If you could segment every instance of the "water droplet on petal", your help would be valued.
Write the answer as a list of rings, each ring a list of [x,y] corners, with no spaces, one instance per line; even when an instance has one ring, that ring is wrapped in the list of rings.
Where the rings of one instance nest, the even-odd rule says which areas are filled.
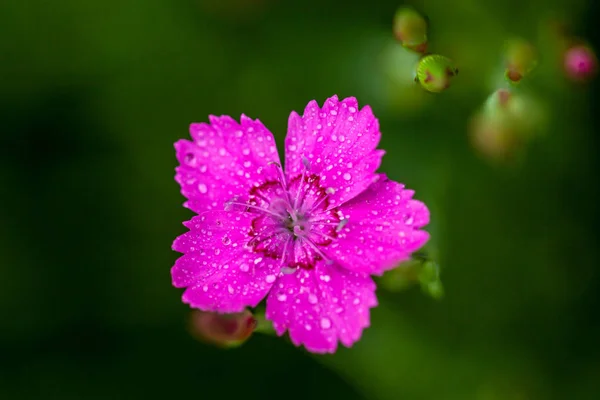
[[[283,302],[287,300],[287,295],[285,293],[281,293],[277,295],[277,300],[281,302]]]
[[[198,188],[199,192],[203,194],[207,193],[207,188],[206,184],[202,183],[201,182],[198,186]]]
[[[192,153],[187,153],[184,158],[184,162],[188,165],[193,167],[194,165],[195,167],[196,160],[195,155]]]
[[[229,245],[231,243],[231,239],[227,236],[224,236],[222,239],[222,243],[225,245]]]
[[[206,285],[205,284],[202,288],[203,291],[206,292],[208,291],[208,286]]]
[[[234,288],[230,285],[228,285],[228,290],[229,294],[234,294]]]
[[[310,304],[316,304],[318,301],[318,299],[316,295],[311,293],[308,297],[308,300]]]
[[[320,325],[322,329],[327,329],[331,328],[331,321],[330,319],[326,317],[322,317],[320,321]]]
[[[351,175],[348,173],[344,173],[343,178],[347,181],[349,181],[351,179]]]
[[[268,283],[272,283],[276,280],[276,276],[274,275],[267,275],[265,279],[266,282]]]
[[[240,268],[241,271],[246,272],[249,270],[249,265],[246,263],[242,263],[239,268]]]

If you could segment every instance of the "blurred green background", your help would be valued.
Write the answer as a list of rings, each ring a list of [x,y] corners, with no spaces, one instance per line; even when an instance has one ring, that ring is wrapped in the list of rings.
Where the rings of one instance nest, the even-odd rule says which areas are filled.
[[[0,9],[0,399],[283,398],[523,400],[528,399],[596,399],[600,397],[599,236],[598,149],[598,85],[570,84],[561,73],[550,21],[563,20],[575,34],[597,43],[598,4],[592,1],[436,0],[412,2],[431,19],[430,50],[452,58],[461,71],[449,90],[436,96],[411,87],[409,55],[392,40],[391,24],[397,1],[167,0],[3,0]],[[372,325],[352,349],[341,348],[334,356],[313,356],[281,339],[257,334],[237,350],[222,350],[194,341],[185,327],[189,310],[180,300],[181,291],[171,287],[169,270],[177,256],[170,248],[173,239],[185,230],[180,223],[192,217],[173,179],[176,162],[172,143],[188,134],[188,123],[206,120],[209,114],[259,117],[282,144],[290,111],[301,111],[312,98],[321,103],[332,94],[357,97],[360,104],[370,104],[380,120],[386,156],[381,170],[416,190],[432,211],[431,231],[446,293],[440,302],[423,295],[417,287],[398,292],[379,289],[380,306],[372,311]],[[542,133],[523,152],[517,163],[497,164],[476,153],[468,140],[469,120],[497,86],[503,41],[515,35],[531,41],[540,49],[540,68],[520,89],[534,96],[547,117]]]

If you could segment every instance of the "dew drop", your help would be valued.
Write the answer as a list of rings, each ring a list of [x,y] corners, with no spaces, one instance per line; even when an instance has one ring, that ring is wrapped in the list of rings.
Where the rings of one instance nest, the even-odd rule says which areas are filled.
[[[268,283],[272,283],[276,280],[276,276],[274,275],[267,275],[265,279],[266,282]]]
[[[331,328],[331,321],[330,319],[326,317],[322,317],[320,321],[320,325],[322,329],[327,329]]]
[[[228,285],[228,293],[230,294],[234,294],[234,288],[230,285]]]
[[[360,304],[360,298],[356,297],[358,298],[356,298],[353,300],[353,304],[356,305]]]
[[[187,153],[184,158],[184,162],[188,165],[193,167],[195,165],[196,161],[195,155],[192,153]]]
[[[351,179],[351,175],[349,173],[345,173],[343,176],[343,178],[347,181],[349,181]]]
[[[408,225],[412,225],[414,221],[414,219],[412,215],[409,215],[405,220],[405,224]]]
[[[204,183],[200,183],[198,186],[198,188],[199,192],[203,194],[207,193],[207,187]]]
[[[318,301],[318,299],[316,295],[311,293],[308,297],[308,300],[310,304],[316,304]]]
[[[204,285],[202,288],[203,291],[206,292],[207,292],[209,288],[208,287],[207,285]]]
[[[239,268],[240,268],[241,271],[246,272],[249,270],[249,265],[246,263],[242,263]]]
[[[281,302],[283,302],[287,300],[287,295],[285,293],[281,293],[277,295],[277,300]]]
[[[331,278],[329,275],[322,275],[321,274],[320,279],[325,282],[329,282]]]
[[[311,331],[312,328],[310,324],[305,324],[305,328],[307,331]]]
[[[231,243],[231,239],[227,236],[224,236],[222,239],[222,243],[225,245],[229,245]]]

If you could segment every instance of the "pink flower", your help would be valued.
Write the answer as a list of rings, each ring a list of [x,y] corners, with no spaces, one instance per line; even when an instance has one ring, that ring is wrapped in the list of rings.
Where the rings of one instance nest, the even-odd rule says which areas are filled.
[[[242,115],[240,124],[229,116],[209,117],[210,123],[191,124],[190,130],[193,141],[180,140],[175,145],[179,162],[176,178],[187,201],[184,205],[199,215],[183,224],[190,230],[173,241],[173,249],[183,254],[171,269],[173,286],[184,288],[183,302],[204,311],[234,313],[256,305],[267,296],[266,315],[280,336],[288,330],[292,342],[316,353],[335,352],[339,342],[349,347],[360,338],[363,329],[370,325],[370,308],[376,306],[375,285],[370,275],[379,275],[406,260],[429,239],[428,233],[419,229],[429,222],[429,212],[424,204],[412,198],[414,192],[376,172],[385,151],[376,149],[380,139],[379,124],[368,105],[360,111],[355,97],[339,101],[335,95],[326,101],[322,109],[314,100],[308,104],[302,116],[291,112],[285,147],[285,171],[281,166],[273,135],[260,122]]]

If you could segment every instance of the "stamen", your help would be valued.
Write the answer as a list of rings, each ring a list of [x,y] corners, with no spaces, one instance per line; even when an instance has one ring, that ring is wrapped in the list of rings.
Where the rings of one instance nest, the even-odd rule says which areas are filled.
[[[286,194],[288,190],[288,186],[282,166],[278,162],[272,161],[267,164],[276,166],[277,169],[279,174],[279,178],[281,178],[277,181],[279,182],[283,190]]]
[[[226,202],[225,205],[225,211],[229,211],[231,210],[233,205],[237,205],[257,210],[262,212],[273,216],[277,218],[285,218],[286,216],[272,212],[272,211],[256,206],[245,203],[230,200],[230,201]]]
[[[306,170],[310,170],[311,165],[309,160],[304,156],[302,156],[302,162]]]
[[[333,264],[333,261],[326,256],[310,239],[304,238],[300,238],[300,240],[304,243],[308,244],[327,264]]]
[[[341,231],[344,227],[349,221],[350,220],[346,219],[347,218],[341,220],[336,228],[337,233],[338,232]]]
[[[333,237],[323,233],[316,230],[314,230],[310,232],[312,233],[310,234],[316,234],[321,236],[332,241],[333,241],[336,239]]]
[[[292,240],[292,236],[290,236],[285,243],[282,253],[280,263],[280,265],[282,265],[286,262],[285,261],[287,254],[287,249],[289,244]]]
[[[289,230],[285,229],[279,229],[274,231],[269,235],[265,237],[262,237],[258,235],[253,237],[248,243],[248,245],[253,246],[254,246],[259,243],[263,242],[272,238],[278,236],[282,234],[289,234]]]
[[[285,275],[290,275],[294,273],[298,270],[298,267],[289,267],[285,266],[280,269],[280,272]]]
[[[334,189],[330,187],[325,190],[325,196],[324,196],[319,200],[312,205],[312,208],[308,211],[310,212],[312,211],[322,203],[330,195],[335,193],[335,189]]]
[[[294,202],[294,209],[297,210],[299,205],[298,203],[300,198],[300,192],[304,192],[303,187],[306,175],[306,173],[310,168],[310,163],[307,158],[303,156],[302,158],[302,162],[305,168],[303,170],[301,178],[297,189],[296,198]]]

